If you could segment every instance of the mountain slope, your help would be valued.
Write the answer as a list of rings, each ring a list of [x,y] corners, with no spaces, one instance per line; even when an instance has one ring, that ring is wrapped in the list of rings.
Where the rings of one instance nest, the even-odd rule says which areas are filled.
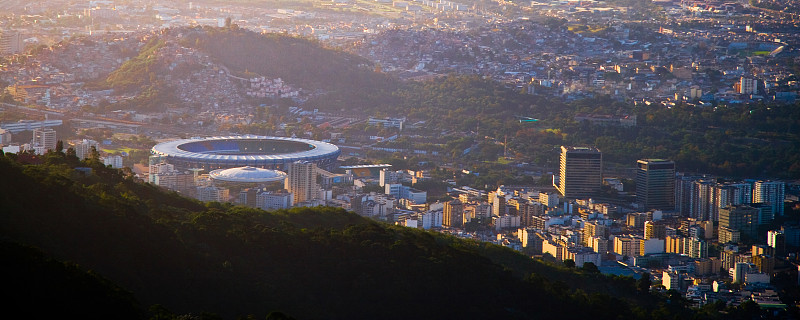
[[[42,253],[36,249],[12,243],[0,241],[0,254],[5,259],[0,269],[3,275],[4,302],[8,313],[22,315],[38,319],[46,318],[115,319],[140,319],[143,315],[140,306],[136,303],[131,294],[112,284],[92,272],[85,272],[77,266],[62,263],[44,257]]]
[[[652,318],[647,312],[658,309],[665,319],[689,312],[682,304],[659,305],[660,298],[648,294],[638,295],[633,280],[553,267],[530,259],[510,249],[407,228],[381,224],[335,208],[298,208],[286,211],[270,212],[215,203],[205,205],[141,184],[95,162],[83,163],[94,168],[88,177],[74,170],[62,153],[44,155],[43,165],[22,165],[7,156],[0,158],[0,216],[0,233],[7,240],[38,247],[48,256],[78,264],[130,291],[143,306],[159,304],[177,313],[209,312],[231,319],[250,314],[260,318],[277,309],[298,319],[382,318],[386,319],[483,318],[536,319],[550,317]]]
[[[221,63],[237,73],[253,73],[272,78],[281,78],[289,84],[309,90],[321,89],[326,91],[345,90],[351,91],[357,88],[373,88],[382,84],[397,84],[396,80],[373,71],[372,63],[364,58],[337,50],[323,48],[319,43],[305,39],[276,33],[262,34],[242,29],[221,28],[181,29],[184,34],[181,43],[204,51]]]

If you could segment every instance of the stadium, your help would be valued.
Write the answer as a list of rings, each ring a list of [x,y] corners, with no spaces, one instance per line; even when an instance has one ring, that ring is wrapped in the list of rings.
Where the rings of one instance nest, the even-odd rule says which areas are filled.
[[[240,136],[194,138],[171,141],[158,144],[152,148],[151,153],[179,169],[204,169],[208,171],[246,166],[277,170],[283,170],[285,164],[297,161],[308,161],[316,163],[318,167],[331,172],[338,167],[337,159],[341,152],[337,146],[324,142],[312,140],[293,138],[246,135]]]

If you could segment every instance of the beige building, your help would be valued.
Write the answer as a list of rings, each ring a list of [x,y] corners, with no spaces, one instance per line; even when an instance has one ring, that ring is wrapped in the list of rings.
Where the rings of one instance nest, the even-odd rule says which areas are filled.
[[[208,186],[204,187],[197,187],[197,199],[201,201],[209,201],[224,202],[228,201],[230,197],[229,194],[230,193],[229,189],[212,186]]]
[[[37,146],[43,147],[47,150],[55,150],[57,142],[56,135],[56,131],[50,128],[38,128],[33,130],[33,136],[32,145]]]
[[[590,246],[588,242],[591,238],[596,237],[604,238],[607,237],[608,229],[605,225],[597,223],[596,221],[592,221],[585,223],[583,228],[585,245]]]
[[[464,206],[460,200],[456,199],[456,200],[445,202],[443,210],[443,225],[451,227],[459,227],[463,226],[464,217],[463,219]]]
[[[667,236],[665,240],[665,253],[686,254],[687,252],[685,245],[686,241],[685,240],[686,238],[679,236]]]
[[[613,252],[619,255],[623,256],[632,257],[639,256],[640,244],[638,239],[631,237],[619,236],[614,238],[614,248]]]
[[[319,187],[317,181],[317,165],[311,162],[306,162],[298,161],[296,162],[286,164],[286,170],[288,176],[285,182],[285,189],[292,193],[294,198],[293,200],[294,204],[298,204],[302,202],[309,201],[319,198]]]
[[[699,259],[694,262],[695,268],[695,273],[694,271],[695,276],[703,276],[720,273],[721,265],[721,259],[714,257],[716,258],[707,258]]]
[[[589,237],[587,243],[588,241],[587,247],[591,247],[593,251],[602,254],[606,254],[608,251],[608,242],[609,242],[606,238],[600,237]]]
[[[666,239],[666,225],[661,223],[657,223],[652,221],[646,221],[644,224],[644,239],[648,240],[651,239]]]
[[[662,274],[662,284],[665,288],[667,290],[680,290],[680,282],[681,278],[679,274],[673,272],[669,272],[665,271]]]

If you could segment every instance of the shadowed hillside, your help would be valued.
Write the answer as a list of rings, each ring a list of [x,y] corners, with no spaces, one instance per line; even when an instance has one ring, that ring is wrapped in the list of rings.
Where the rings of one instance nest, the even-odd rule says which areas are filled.
[[[40,248],[46,257],[69,261],[130,291],[141,306],[162,306],[151,309],[186,314],[220,315],[228,320],[251,314],[259,319],[276,310],[300,319],[393,319],[488,318],[521,319],[567,318],[684,319],[695,315],[679,296],[672,296],[669,304],[662,297],[642,291],[632,278],[603,276],[595,271],[552,266],[529,258],[509,249],[430,232],[378,223],[332,207],[302,208],[271,212],[217,203],[202,204],[136,181],[127,173],[102,166],[97,158],[81,162],[62,153],[52,152],[40,157],[29,154],[0,156],[0,232],[5,240]],[[108,301],[126,301],[123,291],[106,289]],[[36,269],[38,279],[57,279],[52,270]],[[128,317],[137,318],[144,310],[119,308]],[[92,168],[91,175],[74,169],[76,165]],[[68,290],[52,291],[44,288],[41,293],[70,294]],[[55,288],[72,285],[53,280]]]

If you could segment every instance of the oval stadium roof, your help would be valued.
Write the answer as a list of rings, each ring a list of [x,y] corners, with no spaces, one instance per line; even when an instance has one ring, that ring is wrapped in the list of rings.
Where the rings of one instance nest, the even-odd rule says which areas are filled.
[[[340,153],[338,146],[325,142],[305,139],[282,137],[276,137],[249,135],[241,136],[227,136],[183,139],[166,142],[158,144],[152,148],[151,152],[156,155],[191,161],[199,161],[213,163],[224,163],[246,165],[259,165],[267,163],[282,163],[287,161],[308,160],[314,160],[331,157],[335,159]],[[239,154],[235,152],[215,153],[215,150],[191,151],[181,147],[185,145],[201,145],[205,142],[216,143],[227,142],[243,141],[274,141],[288,143],[306,144],[309,149],[284,153],[243,153]]]

